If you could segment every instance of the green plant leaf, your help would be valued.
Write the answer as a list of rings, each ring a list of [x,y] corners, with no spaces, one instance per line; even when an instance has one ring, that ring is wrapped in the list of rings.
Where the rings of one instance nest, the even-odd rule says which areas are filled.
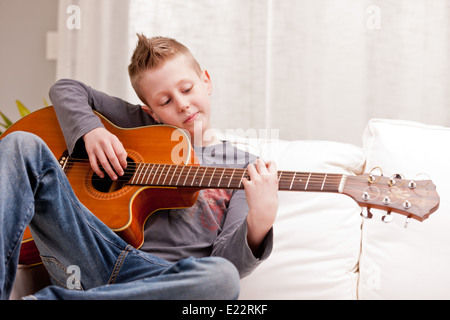
[[[0,125],[4,126],[3,127],[7,128],[12,125],[11,119],[10,121],[8,117],[6,117],[0,110],[0,116],[4,119],[2,120],[6,123]]]
[[[29,114],[31,112],[18,100],[16,100],[16,103],[21,116],[22,117],[23,117]]]

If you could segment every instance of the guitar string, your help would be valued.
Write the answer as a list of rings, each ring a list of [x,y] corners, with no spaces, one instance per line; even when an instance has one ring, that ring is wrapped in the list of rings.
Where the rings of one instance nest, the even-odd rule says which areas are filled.
[[[372,205],[377,204],[385,209],[388,209],[393,212],[408,212],[409,215],[414,216],[424,216],[416,213],[410,208],[409,211],[402,210],[401,208],[395,208],[395,204],[401,203],[396,201],[395,197],[392,198],[392,202],[390,205],[386,205],[381,202],[383,198],[382,194],[378,192],[373,192],[369,190],[367,192],[371,197],[370,201],[362,201],[362,197],[360,200],[355,199],[357,203],[362,204]],[[352,192],[361,193],[362,191],[359,184],[353,183],[353,186],[347,185],[345,189],[347,194]],[[305,190],[302,188],[294,188],[290,189],[283,189],[286,191],[291,191],[295,192],[297,191],[302,192],[306,192],[310,191],[312,192],[316,192],[320,191],[319,188],[312,190]],[[332,193],[338,193],[338,190],[334,187],[331,191],[326,188],[321,192]],[[229,189],[236,189],[236,187],[232,187]],[[221,186],[215,188],[225,188]],[[414,199],[413,199],[409,199],[411,203]],[[85,178],[80,176],[82,180]],[[208,188],[212,188],[209,185]],[[380,199],[377,201],[375,200]]]
[[[316,192],[320,191],[330,193],[339,193],[339,187],[333,184],[324,186],[323,181],[323,176],[329,174],[322,174],[320,172],[321,178],[315,181],[310,179],[309,185],[310,189],[305,189],[303,185],[298,186],[292,184],[292,180],[295,175],[291,177],[284,177],[284,179],[280,179],[280,191],[293,191]],[[366,177],[350,176],[354,179],[347,180],[345,184],[344,194],[350,195],[350,193],[359,193],[366,192],[371,197],[370,201],[364,201],[355,199],[358,203],[362,205],[366,203],[369,205],[373,205],[375,200],[384,198],[384,194],[381,190],[373,191],[369,188],[362,190],[361,187],[361,181],[369,183]],[[220,185],[220,179],[217,184],[217,179],[212,179],[208,185],[191,185],[191,187],[202,187],[209,188],[213,187],[218,188],[228,188],[230,189],[243,188],[240,182],[238,186],[233,185],[226,187]],[[394,195],[391,195],[391,204],[387,205],[380,202],[378,205],[393,212],[407,212],[405,211],[394,207],[394,205],[399,203]],[[343,175],[341,174],[332,174],[333,176],[328,179],[335,183],[340,183]],[[86,169],[78,172],[79,179],[85,179],[86,175]],[[167,175],[170,171],[162,171],[155,175]],[[125,179],[121,181],[119,177],[118,182],[123,182],[127,183],[130,179]],[[181,175],[181,180],[189,176],[189,174]],[[408,214],[413,215],[412,210],[408,210]],[[286,187],[282,189],[283,182],[285,186],[289,185],[289,188]],[[84,165],[90,166],[88,162]],[[207,169],[212,167],[203,167]],[[133,174],[133,176],[135,171],[131,170]],[[142,178],[138,177],[137,181]],[[371,183],[366,186],[370,187]],[[232,168],[224,168],[228,170]],[[402,202],[405,199],[401,198]],[[297,172],[290,172],[295,174]],[[283,173],[287,173],[284,170]]]
[[[163,170],[156,169],[156,174],[157,175],[164,175],[177,173],[183,177],[195,177],[197,172],[185,172],[184,168],[189,167],[189,166],[165,164],[170,168]],[[322,183],[325,177],[327,182],[339,182],[342,178],[342,174],[311,173],[309,178],[309,183],[319,182]],[[287,182],[291,183],[295,174],[299,179],[302,175],[305,180],[310,174],[308,173],[294,172],[284,171],[278,171],[281,175],[280,182]],[[240,168],[221,168],[220,166],[221,171],[219,171],[217,175],[224,173],[224,175],[231,175],[235,171],[232,179],[235,179],[243,175],[248,176],[246,169]],[[132,174],[133,176],[137,174],[135,181],[136,180],[141,180],[143,176],[149,175],[147,171],[150,167],[145,168],[132,168],[128,167],[124,171],[124,176]],[[203,173],[209,178],[211,179],[211,173],[206,171],[219,168],[220,167],[204,167],[190,166],[196,168],[201,168]],[[82,168],[72,167],[70,172],[79,171],[82,173],[86,173],[86,168]],[[173,170],[174,165],[177,168],[183,168],[177,172],[178,169]],[[90,166],[89,162],[79,163]],[[154,166],[159,164],[149,164],[147,165]],[[299,183],[300,180],[296,180],[295,183]],[[150,175],[154,175],[155,173],[150,172]],[[141,170],[141,172],[137,172],[137,170]],[[164,164],[160,165],[164,167]]]
[[[311,173],[308,186],[310,190],[297,182],[291,183],[295,175],[309,175],[309,173],[301,173],[293,171],[282,171],[279,183],[281,187],[280,190],[305,191],[313,191],[338,192],[338,186],[333,185],[340,183],[343,175],[338,174]],[[359,192],[364,191],[373,196],[380,196],[380,192],[370,190],[361,190],[361,181],[368,182],[366,177],[351,176],[352,179],[346,181],[345,186],[345,190],[348,192]],[[202,187],[211,187],[211,186],[224,188],[219,179],[208,175],[207,181],[209,177],[209,184],[195,184],[192,182],[191,186]],[[181,174],[179,180],[181,180],[195,176],[184,172],[184,169],[180,171]],[[86,169],[80,169],[79,179],[85,179],[86,173]],[[231,189],[236,188],[236,183],[239,183],[237,187],[241,187],[240,179],[232,184],[230,182],[229,186]],[[128,178],[119,177],[117,181],[126,183],[130,181],[132,177]],[[169,174],[170,170],[167,171],[163,171],[156,173],[156,175],[163,176]],[[90,166],[89,161],[83,161],[85,165]],[[136,169],[128,170],[134,175]],[[143,177],[137,177],[136,181],[139,182]],[[240,174],[247,169],[240,168]],[[232,171],[232,168],[220,168],[227,170]],[[314,179],[313,175],[319,175],[320,177]],[[71,178],[75,178],[73,176],[74,171],[72,167],[72,173]],[[202,167],[207,170],[213,167]],[[97,179],[92,178],[92,180],[104,180],[100,178]],[[326,184],[324,186],[324,177],[325,175]],[[140,165],[137,164],[131,164],[136,167]],[[172,167],[177,165],[167,164]],[[168,184],[159,184],[162,185],[171,185],[170,183]],[[157,164],[148,164],[152,166]],[[177,171],[173,170],[172,174]],[[366,186],[370,187],[371,183]],[[283,177],[283,173],[287,175]],[[289,184],[289,188],[285,187]],[[144,177],[147,175],[143,174]]]
[[[230,168],[197,166],[165,164],[147,163],[139,163],[141,164],[130,163],[124,171],[124,176],[129,175],[133,176],[137,173],[137,169],[142,171],[137,174],[136,180],[141,180],[143,176],[149,175],[148,169],[157,165],[169,167],[168,169],[162,170],[156,169],[156,175],[168,175],[172,170],[172,174],[176,173],[184,177],[194,177],[197,172],[191,173],[184,172],[186,167],[200,168],[206,171],[219,168],[226,174],[229,175],[233,173],[233,171],[237,171],[237,172],[232,179],[235,179],[239,176],[249,176],[246,173],[247,170],[242,168]],[[300,178],[307,179],[309,175],[309,183],[315,183],[313,182],[321,183],[326,179],[326,183],[333,182],[340,182],[344,174],[333,173],[305,172],[287,171],[281,170],[277,172],[280,174],[279,181],[285,183],[291,183],[293,179]],[[354,180],[368,181],[367,176],[350,175],[350,180],[346,182],[346,186]],[[77,163],[82,165],[84,164],[90,166],[88,160],[72,160],[67,163]],[[76,168],[79,166],[70,168],[72,172],[79,170],[82,172],[86,172],[86,168]],[[172,167],[183,168],[179,173],[177,169],[173,170]],[[210,179],[211,177],[209,173],[204,172]],[[295,180],[294,183],[298,184],[300,180]],[[407,180],[400,180],[401,182],[405,182]],[[150,175],[155,175],[151,171]],[[144,165],[148,165],[147,169]]]
[[[131,162],[125,170],[125,173],[133,173],[137,170],[145,169],[144,166],[148,165],[147,169],[151,166],[157,166],[157,165],[169,167],[168,170],[164,170],[159,172],[160,173],[167,174],[171,170],[170,168],[177,167],[183,168],[188,167],[199,168],[209,170],[216,168],[217,169],[219,168],[225,171],[237,171],[241,173],[247,170],[243,168],[217,167],[200,166],[182,165],[167,164],[149,163],[142,163],[136,164]],[[324,175],[327,175],[327,181],[333,178],[341,179],[342,174],[334,173],[329,173],[299,172],[293,171],[282,170],[278,171],[281,175],[281,179],[292,179],[292,177],[287,177],[284,175],[298,175],[300,178],[300,175],[307,175],[311,174],[310,180],[315,179],[318,181],[322,181]],[[80,161],[70,161],[67,163],[72,163],[85,164],[90,166],[89,160],[82,160]],[[181,170],[180,173],[185,174],[184,170]],[[85,171],[85,168],[81,168],[80,170]],[[76,169],[76,167],[70,169],[72,170]],[[145,174],[141,172],[139,175]],[[144,168],[137,168],[139,166]],[[322,177],[315,177],[320,176]]]

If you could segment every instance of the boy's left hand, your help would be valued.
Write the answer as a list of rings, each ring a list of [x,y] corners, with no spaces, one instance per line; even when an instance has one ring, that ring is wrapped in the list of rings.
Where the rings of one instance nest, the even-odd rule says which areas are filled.
[[[242,180],[246,194],[249,207],[249,212],[247,218],[248,233],[247,236],[248,244],[255,254],[268,232],[272,227],[275,220],[278,207],[278,172],[275,163],[271,162],[267,163],[258,158],[255,164],[250,164],[247,169],[250,179],[243,178]]]

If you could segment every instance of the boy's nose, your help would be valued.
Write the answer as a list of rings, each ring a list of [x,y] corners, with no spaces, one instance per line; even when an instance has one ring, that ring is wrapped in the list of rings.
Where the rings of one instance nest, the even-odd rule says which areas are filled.
[[[186,100],[188,99],[178,98],[176,102],[177,108],[178,106],[179,111],[183,111],[189,108],[190,106],[190,104],[188,100]]]

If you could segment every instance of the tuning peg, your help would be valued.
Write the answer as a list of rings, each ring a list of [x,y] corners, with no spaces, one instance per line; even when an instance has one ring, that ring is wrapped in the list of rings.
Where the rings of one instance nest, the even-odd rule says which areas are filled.
[[[405,177],[401,174],[397,174],[399,173],[393,175],[389,178],[389,182],[388,182],[391,187],[394,187],[397,183],[397,179],[401,180],[403,184],[404,178]]]
[[[361,216],[362,216],[366,219],[372,219],[373,215],[370,211],[370,208],[361,208]]]
[[[411,204],[408,200],[405,200],[404,204],[403,202],[403,207],[406,209],[410,209],[412,205]]]
[[[393,177],[395,176],[393,176],[389,178],[389,182],[388,182],[391,187],[395,186],[396,182],[395,178]]]
[[[388,211],[387,214],[382,217],[382,221],[386,223],[388,223],[392,221],[393,219],[393,215],[392,217],[391,212]]]
[[[411,219],[408,215],[408,217],[406,219],[404,226],[405,230],[407,228],[409,223]]]

